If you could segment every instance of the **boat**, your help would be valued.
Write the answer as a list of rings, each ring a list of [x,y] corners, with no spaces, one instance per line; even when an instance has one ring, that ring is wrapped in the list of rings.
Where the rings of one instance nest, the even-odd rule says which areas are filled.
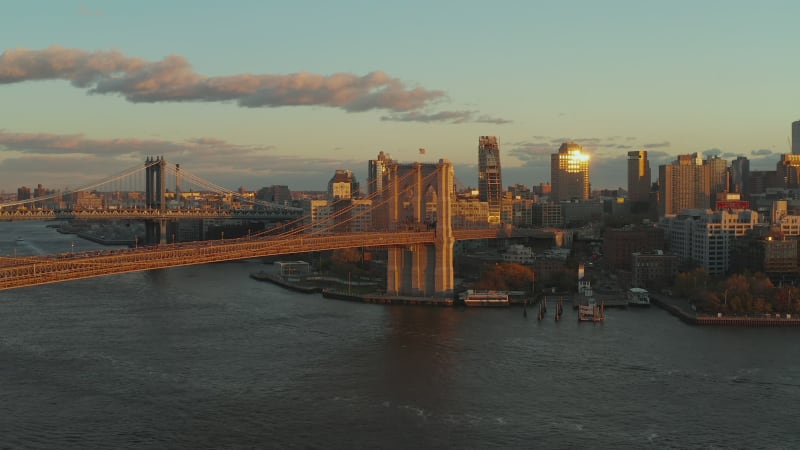
[[[627,301],[628,305],[633,306],[639,306],[650,307],[650,302],[649,295],[647,290],[640,288],[630,288],[627,294]]]
[[[21,237],[17,237],[15,241],[18,245],[19,244],[24,242],[24,239]]]
[[[466,306],[506,306],[510,305],[508,292],[492,291],[480,291],[469,290],[459,295]]]
[[[578,322],[602,322],[604,319],[604,308],[602,304],[599,307],[595,302],[591,302],[587,305],[579,305],[578,310]]]

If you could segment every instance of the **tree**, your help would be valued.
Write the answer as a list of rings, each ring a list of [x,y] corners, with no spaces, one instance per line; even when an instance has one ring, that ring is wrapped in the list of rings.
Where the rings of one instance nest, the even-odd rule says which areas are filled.
[[[533,271],[529,268],[523,265],[514,263],[498,263],[492,266],[488,266],[481,279],[476,286],[481,289],[498,290],[528,290],[532,285],[533,275]]]

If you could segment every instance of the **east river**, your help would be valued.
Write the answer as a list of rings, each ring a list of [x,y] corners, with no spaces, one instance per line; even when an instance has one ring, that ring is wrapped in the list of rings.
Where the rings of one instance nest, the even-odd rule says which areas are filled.
[[[689,327],[658,308],[609,310],[604,324],[578,323],[571,308],[558,324],[550,314],[540,323],[532,312],[525,319],[521,308],[481,309],[375,305],[328,300],[318,295],[297,294],[248,277],[264,267],[259,261],[244,261],[129,274],[0,292],[0,448],[88,449],[135,448],[698,448],[800,448],[800,329]],[[101,246],[46,228],[43,222],[0,224],[0,255],[6,256],[90,250]]]

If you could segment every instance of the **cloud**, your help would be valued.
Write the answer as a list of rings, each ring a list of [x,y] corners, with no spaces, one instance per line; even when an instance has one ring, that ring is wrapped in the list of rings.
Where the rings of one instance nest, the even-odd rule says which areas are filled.
[[[641,147],[643,147],[646,149],[657,148],[663,148],[670,147],[670,144],[671,145],[669,141],[664,141],[663,142],[649,143],[645,144]]]
[[[252,146],[236,144],[210,137],[199,137],[178,141],[155,139],[93,139],[80,134],[64,135],[40,133],[12,133],[0,130],[0,173],[4,173],[2,189],[15,189],[20,186],[42,184],[49,188],[79,187],[133,167],[143,166],[146,156],[163,156],[170,163],[181,163],[182,170],[231,189],[244,185],[251,190],[278,183],[296,188],[323,189],[336,169],[364,166],[363,161],[344,160],[340,157],[316,158],[279,154],[274,146]]]
[[[760,149],[756,150],[752,150],[750,153],[754,156],[768,156],[773,154],[773,151],[769,149]]]
[[[707,158],[713,156],[718,156],[722,154],[723,153],[721,149],[717,148],[711,148],[713,149],[708,149],[701,152],[703,156]]]
[[[444,122],[453,124],[472,123],[480,123],[507,124],[513,122],[510,120],[483,115],[477,116],[478,111],[463,111],[443,111],[432,113],[427,113],[420,111],[415,111],[393,114],[381,117],[381,121],[416,122],[430,123],[437,122]]]
[[[92,94],[117,94],[134,103],[175,102],[234,102],[243,107],[274,107],[312,105],[339,108],[349,112],[358,112],[376,109],[398,112],[415,111],[445,97],[444,91],[405,86],[403,82],[381,71],[376,71],[363,75],[344,73],[322,75],[305,72],[290,74],[245,74],[211,77],[195,73],[186,58],[176,55],[170,55],[159,61],[151,61],[127,56],[116,50],[92,52],[55,46],[40,50],[14,49],[0,53],[0,84],[59,79],[70,81],[76,87],[85,89]]]

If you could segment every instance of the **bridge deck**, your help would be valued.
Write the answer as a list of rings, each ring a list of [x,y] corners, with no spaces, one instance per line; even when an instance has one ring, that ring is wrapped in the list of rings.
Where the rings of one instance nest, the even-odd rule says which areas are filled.
[[[128,249],[14,258],[3,258],[0,262],[0,290],[52,283],[131,272],[225,261],[357,247],[380,247],[403,246],[434,243],[435,231],[409,231],[405,232],[383,232],[343,233],[327,235],[301,235],[289,237],[227,240],[172,244]],[[475,230],[454,230],[455,240],[483,239],[497,237],[498,229],[479,229]]]

